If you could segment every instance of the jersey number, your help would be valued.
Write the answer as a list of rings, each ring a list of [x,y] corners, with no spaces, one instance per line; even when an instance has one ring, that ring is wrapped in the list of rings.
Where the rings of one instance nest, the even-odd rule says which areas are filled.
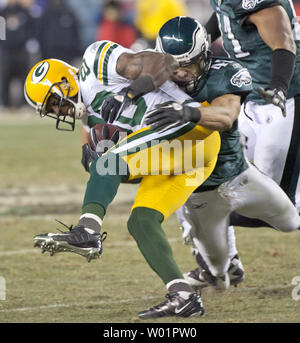
[[[243,51],[240,43],[236,38],[233,33],[232,30],[230,20],[228,16],[224,15],[223,17],[224,23],[224,32],[227,36],[228,40],[231,41],[233,48],[235,58],[242,58],[247,56],[251,54],[248,52]],[[217,13],[218,20],[220,24],[220,16]]]
[[[85,81],[87,76],[90,74],[90,68],[88,67],[86,62],[85,59],[83,59],[82,64],[80,68],[80,76],[82,81]]]

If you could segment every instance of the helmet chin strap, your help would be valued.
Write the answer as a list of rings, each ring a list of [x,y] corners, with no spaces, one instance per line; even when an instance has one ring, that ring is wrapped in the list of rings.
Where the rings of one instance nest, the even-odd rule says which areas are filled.
[[[87,112],[87,111],[86,107],[82,101],[81,91],[80,87],[80,83],[78,77],[78,75],[74,75],[74,77],[78,86],[78,96],[77,101],[76,103],[72,101],[71,102],[73,103],[75,110],[75,114],[74,112],[75,118],[76,119],[82,119],[83,117]]]
[[[87,111],[85,105],[81,102],[82,103],[77,103],[75,107],[75,118],[78,119],[82,119],[82,118],[86,113]]]

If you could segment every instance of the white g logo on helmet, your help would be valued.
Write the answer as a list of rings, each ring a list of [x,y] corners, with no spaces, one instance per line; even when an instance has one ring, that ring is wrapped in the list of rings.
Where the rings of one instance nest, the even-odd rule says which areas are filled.
[[[45,61],[40,64],[37,65],[32,74],[32,82],[35,83],[39,83],[44,78],[47,73],[49,69],[49,63],[46,61]]]

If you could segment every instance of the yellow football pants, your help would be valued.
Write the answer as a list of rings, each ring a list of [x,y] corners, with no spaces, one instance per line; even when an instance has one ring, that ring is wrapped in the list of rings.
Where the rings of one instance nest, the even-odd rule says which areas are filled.
[[[138,131],[128,136],[111,149],[110,152],[117,154],[126,162],[130,172],[129,181],[138,178],[142,178],[132,210],[137,207],[147,207],[158,211],[163,214],[165,219],[183,205],[193,191],[201,185],[211,174],[215,166],[220,148],[220,136],[218,132],[209,130],[197,125],[189,124],[182,128],[181,134],[179,129],[159,134],[146,128]]]

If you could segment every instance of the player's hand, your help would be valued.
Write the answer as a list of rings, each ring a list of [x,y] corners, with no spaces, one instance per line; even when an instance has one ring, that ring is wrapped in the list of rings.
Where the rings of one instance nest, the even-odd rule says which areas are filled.
[[[156,110],[149,112],[145,117],[146,125],[150,125],[151,129],[161,132],[165,131],[173,127],[180,126],[187,122],[192,122],[196,123],[200,120],[201,116],[201,112],[197,109],[189,106],[185,106],[175,102],[169,101],[164,103],[156,105]]]
[[[87,143],[82,146],[82,157],[81,162],[85,170],[88,172],[91,164],[95,159],[101,156],[111,147],[115,145],[119,140],[119,131],[115,131],[111,137],[110,137],[109,133],[109,129],[107,125],[104,125],[102,129],[101,135],[101,139],[102,140],[98,141],[94,128],[91,128],[90,134],[92,143],[92,147]]]
[[[286,101],[286,97],[282,90],[266,88],[259,87],[258,90],[258,92],[261,98],[262,98],[267,102],[274,105],[279,107],[281,109],[282,113],[283,116],[286,117],[286,106],[285,108]]]
[[[81,163],[86,171],[89,172],[89,169],[91,164],[98,156],[98,154],[92,149],[88,143],[85,143],[82,147],[82,156]]]
[[[128,87],[121,89],[121,91],[117,94],[116,94],[106,97],[101,108],[100,116],[108,123],[113,123],[121,114],[132,102],[132,100],[127,94]]]

